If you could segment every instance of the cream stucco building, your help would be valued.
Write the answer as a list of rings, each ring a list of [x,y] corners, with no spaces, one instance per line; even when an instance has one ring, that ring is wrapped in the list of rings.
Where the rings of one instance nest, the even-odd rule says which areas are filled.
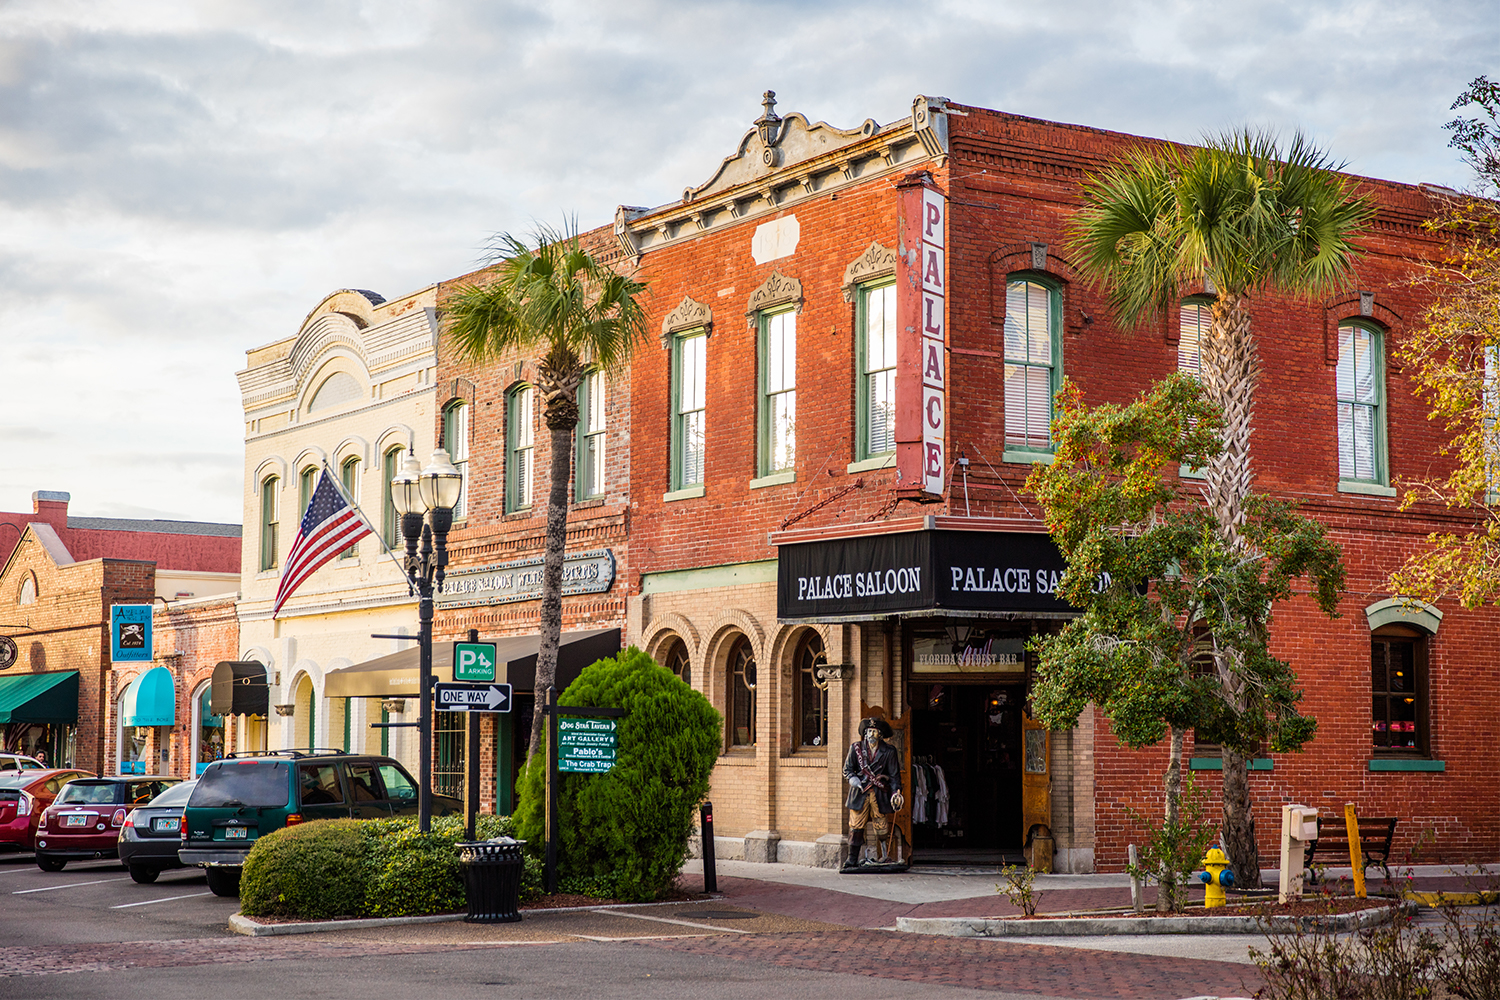
[[[398,522],[389,504],[389,482],[405,449],[413,448],[424,464],[435,446],[436,288],[430,287],[389,302],[368,291],[342,290],[327,296],[306,318],[295,335],[248,351],[248,366],[239,373],[246,432],[242,583],[238,607],[240,660],[262,666],[268,687],[265,714],[238,716],[230,737],[231,748],[244,750],[318,746],[390,754],[410,764],[417,758],[413,729],[370,729],[372,721],[416,721],[416,700],[325,697],[325,682],[331,672],[413,646],[409,641],[372,638],[372,634],[415,634],[418,610],[391,549],[402,550]],[[326,467],[342,481],[377,531],[311,574],[274,619],[271,612],[285,562],[319,473]]]

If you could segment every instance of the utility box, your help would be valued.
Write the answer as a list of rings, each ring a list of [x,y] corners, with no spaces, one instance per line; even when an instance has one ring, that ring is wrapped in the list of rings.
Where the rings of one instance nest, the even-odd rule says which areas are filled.
[[[1318,809],[1298,804],[1288,804],[1283,806],[1280,859],[1279,900],[1284,903],[1301,897],[1307,844],[1318,838]]]

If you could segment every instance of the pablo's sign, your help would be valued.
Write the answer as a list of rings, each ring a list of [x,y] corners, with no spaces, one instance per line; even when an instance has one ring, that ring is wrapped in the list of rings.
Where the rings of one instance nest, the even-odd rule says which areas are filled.
[[[846,620],[890,614],[939,610],[1018,613],[1071,614],[1076,610],[1054,595],[1066,566],[1050,537],[1044,534],[929,530],[783,545],[778,556],[778,618],[798,620]]]

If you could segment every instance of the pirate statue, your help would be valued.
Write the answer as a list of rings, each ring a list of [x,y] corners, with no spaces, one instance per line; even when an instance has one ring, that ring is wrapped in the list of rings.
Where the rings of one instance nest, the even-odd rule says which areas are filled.
[[[882,718],[862,719],[859,726],[860,740],[851,745],[844,764],[844,775],[850,787],[846,803],[849,810],[850,848],[844,871],[859,868],[867,826],[871,826],[877,848],[888,842],[891,815],[902,808],[901,767],[897,750],[884,739],[892,735],[892,727]]]

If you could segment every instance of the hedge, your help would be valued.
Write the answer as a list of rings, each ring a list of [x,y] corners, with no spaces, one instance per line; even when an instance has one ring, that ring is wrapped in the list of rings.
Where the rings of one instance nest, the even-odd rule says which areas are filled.
[[[279,830],[257,840],[246,860],[240,884],[241,909],[248,916],[317,919],[340,917],[392,917],[454,912],[467,908],[456,843],[466,840],[463,820],[457,817],[433,818],[430,833],[421,835],[413,819],[369,820],[341,819],[311,822]],[[512,834],[511,817],[480,816],[475,829],[479,840]],[[536,859],[528,859],[523,881],[523,899],[540,894],[541,866]]]
[[[587,884],[599,894],[631,902],[657,899],[668,889],[682,866],[697,807],[708,795],[710,775],[721,749],[721,717],[706,698],[634,646],[586,668],[558,699],[561,706],[606,706],[626,709],[617,729],[618,745],[614,767],[604,774],[563,773],[559,790],[559,884]],[[533,754],[518,782],[519,803],[515,815],[517,835],[528,841],[528,850],[542,850],[545,767],[543,755]]]

